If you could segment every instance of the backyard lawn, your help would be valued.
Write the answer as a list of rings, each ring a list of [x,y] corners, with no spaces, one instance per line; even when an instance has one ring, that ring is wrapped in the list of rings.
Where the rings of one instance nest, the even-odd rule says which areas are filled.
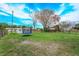
[[[79,55],[79,33],[77,32],[33,32],[33,34],[31,35],[25,35],[13,33],[11,33],[7,35],[6,35],[0,39],[0,55],[4,55],[7,56],[5,55],[10,56],[53,56],[57,55],[58,56],[65,55],[69,55],[69,56],[73,55],[74,56]]]

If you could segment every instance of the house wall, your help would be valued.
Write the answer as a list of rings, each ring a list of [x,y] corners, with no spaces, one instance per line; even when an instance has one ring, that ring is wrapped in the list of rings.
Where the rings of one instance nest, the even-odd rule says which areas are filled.
[[[31,34],[32,33],[32,29],[30,28],[7,28],[5,29],[9,32],[8,33],[14,32],[16,33],[27,34]]]
[[[8,32],[9,33],[13,32],[18,33],[22,33],[22,28],[6,28],[6,29]]]

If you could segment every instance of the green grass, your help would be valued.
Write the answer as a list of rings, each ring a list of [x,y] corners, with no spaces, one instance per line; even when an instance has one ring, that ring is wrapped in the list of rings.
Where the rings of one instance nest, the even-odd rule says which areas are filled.
[[[33,32],[33,34],[31,35],[25,35],[13,33],[11,33],[1,38],[0,43],[0,55],[31,55],[29,56],[34,55],[79,55],[79,33],[77,32],[64,32],[66,33],[62,32]],[[32,41],[32,44],[22,44],[20,43],[24,41]],[[42,47],[39,47],[40,46]]]
[[[33,33],[33,35],[26,38],[37,40],[42,40],[47,41],[54,40],[61,41],[59,40],[64,40],[68,41],[74,39],[72,40],[77,39],[79,39],[79,33],[75,32],[77,33],[72,32],[74,33],[69,33],[65,32],[67,33],[57,32],[49,33],[51,32],[47,33],[49,32],[44,33],[46,32],[39,33],[41,32],[35,32],[37,33]]]

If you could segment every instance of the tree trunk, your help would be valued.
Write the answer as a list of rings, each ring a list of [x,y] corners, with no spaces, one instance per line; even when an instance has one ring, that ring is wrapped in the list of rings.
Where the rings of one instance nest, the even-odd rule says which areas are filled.
[[[57,31],[60,31],[59,25],[56,26]]]
[[[48,27],[44,27],[44,31],[47,32],[49,32],[49,28]]]

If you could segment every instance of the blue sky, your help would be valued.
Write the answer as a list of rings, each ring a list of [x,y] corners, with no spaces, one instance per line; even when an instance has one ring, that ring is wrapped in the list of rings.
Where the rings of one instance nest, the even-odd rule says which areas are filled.
[[[61,21],[65,21],[63,20],[67,21],[71,21],[75,22],[79,21],[79,4],[77,3],[4,3],[0,4],[0,22],[2,22],[6,23],[11,24],[12,14],[12,9],[14,12],[14,24],[19,25],[23,25],[32,26],[33,22],[32,23],[32,19],[29,15],[33,12],[35,11],[39,11],[45,9],[51,9],[55,11],[55,13],[61,16]],[[42,28],[42,24],[38,22],[37,21],[36,27],[38,28]]]

